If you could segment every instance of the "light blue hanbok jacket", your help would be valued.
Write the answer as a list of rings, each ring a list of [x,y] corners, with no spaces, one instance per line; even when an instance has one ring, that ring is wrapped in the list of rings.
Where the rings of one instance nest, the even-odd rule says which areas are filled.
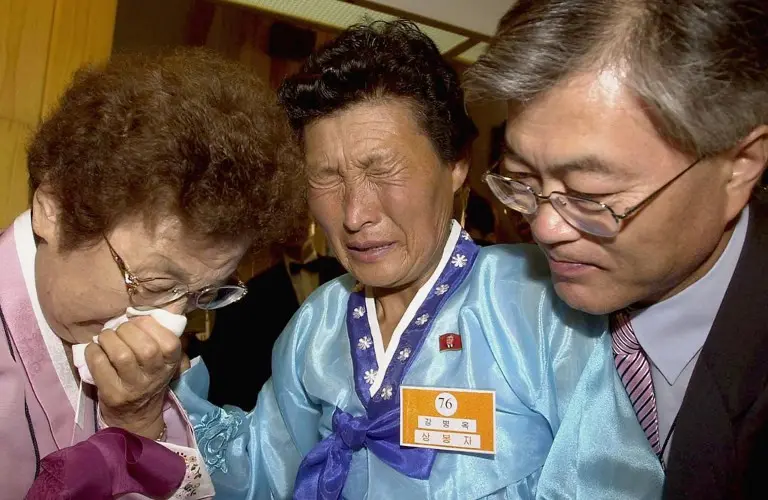
[[[376,320],[357,333],[352,299],[367,303],[351,275],[343,276],[320,288],[302,305],[273,347],[272,378],[263,386],[255,409],[248,414],[235,407],[218,408],[207,402],[208,376],[204,363],[199,363],[182,375],[174,390],[189,415],[219,499],[291,499],[299,475],[314,493],[299,489],[296,498],[319,498],[346,455],[351,456],[341,485],[343,498],[377,500],[437,499],[444,500],[557,498],[591,500],[660,499],[664,474],[644,435],[615,370],[606,320],[569,309],[554,293],[543,256],[535,246],[517,245],[465,250],[464,275],[450,282],[454,288],[423,327],[417,346],[406,331],[393,335],[389,351],[376,344]],[[374,367],[397,363],[406,347],[413,358],[402,376],[374,383],[493,390],[496,394],[496,454],[491,456],[462,452],[437,451],[426,479],[408,476],[380,458],[373,444],[351,451],[334,428],[334,413],[365,419],[367,404],[385,392],[365,393],[362,354],[373,356]],[[412,326],[436,292],[461,250],[465,233],[455,226],[438,270],[425,287],[432,288],[415,298],[414,313],[403,318]],[[318,488],[316,475],[309,479],[299,466],[312,450],[322,450],[320,467],[327,468]],[[462,350],[440,351],[440,336],[448,332],[461,334]],[[254,313],[269,314],[269,303]],[[374,340],[364,354],[362,348],[372,336]],[[257,330],[242,335],[259,335]]]

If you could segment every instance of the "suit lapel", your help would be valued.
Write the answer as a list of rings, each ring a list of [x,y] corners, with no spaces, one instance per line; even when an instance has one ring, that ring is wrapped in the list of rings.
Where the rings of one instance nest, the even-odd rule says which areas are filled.
[[[744,246],[733,276],[694,371],[679,413],[670,453],[665,496],[676,498],[684,496],[692,498],[723,498],[726,494],[736,455],[735,442],[739,418],[754,402],[764,389],[768,375],[768,308],[768,211],[763,204],[753,203],[750,207],[750,219]]]

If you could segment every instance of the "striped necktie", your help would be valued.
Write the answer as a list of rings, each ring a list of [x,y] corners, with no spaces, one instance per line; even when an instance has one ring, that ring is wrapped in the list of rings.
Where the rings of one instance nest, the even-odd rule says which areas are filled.
[[[656,404],[649,360],[640,345],[632,328],[629,315],[626,311],[620,311],[611,315],[610,323],[612,336],[612,343],[616,368],[631,401],[640,424],[643,429],[652,448],[657,455],[661,453],[660,439]]]

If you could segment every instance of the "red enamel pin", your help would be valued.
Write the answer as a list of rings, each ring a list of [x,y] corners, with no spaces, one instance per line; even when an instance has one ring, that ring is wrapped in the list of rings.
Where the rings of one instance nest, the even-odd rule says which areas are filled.
[[[461,335],[456,333],[447,333],[439,336],[439,345],[440,351],[458,351],[462,349],[462,342]]]

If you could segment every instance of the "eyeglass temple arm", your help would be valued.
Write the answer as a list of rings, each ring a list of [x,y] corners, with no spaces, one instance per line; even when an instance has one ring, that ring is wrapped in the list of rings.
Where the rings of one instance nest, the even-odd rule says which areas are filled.
[[[606,205],[602,205],[609,210],[617,221],[620,221],[625,219],[633,214],[660,195],[664,190],[703,160],[703,156],[692,163],[667,182],[661,186],[647,197],[636,205],[624,212],[624,214],[616,214],[611,208]]]

